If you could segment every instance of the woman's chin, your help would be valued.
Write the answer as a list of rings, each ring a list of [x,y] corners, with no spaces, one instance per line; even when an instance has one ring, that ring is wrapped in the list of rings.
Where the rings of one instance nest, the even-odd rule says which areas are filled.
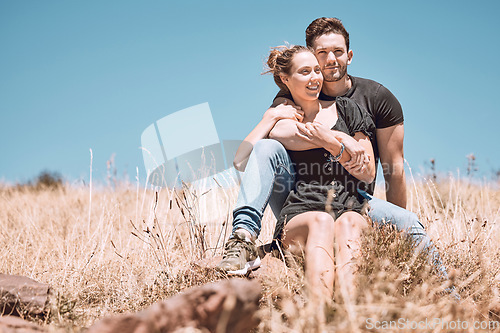
[[[320,94],[320,92],[314,92],[308,91],[305,93],[299,95],[301,96],[295,96],[294,99],[298,98],[302,100],[309,101],[317,100]],[[292,92],[292,96],[294,95]]]
[[[316,92],[309,92],[307,93],[308,99],[318,99],[318,98],[320,94],[320,92],[318,91]]]

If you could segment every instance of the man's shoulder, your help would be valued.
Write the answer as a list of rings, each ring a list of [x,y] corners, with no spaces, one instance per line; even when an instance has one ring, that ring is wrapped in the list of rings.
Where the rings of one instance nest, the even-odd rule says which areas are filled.
[[[402,123],[404,120],[402,108],[396,97],[384,86],[378,82],[370,79],[355,77],[351,77],[353,81],[354,90],[351,97],[361,102],[372,115],[377,129],[388,127]]]
[[[350,97],[358,97],[363,96],[363,98],[379,100],[392,100],[397,101],[397,99],[389,89],[382,84],[376,81],[369,79],[358,77],[350,76],[353,81],[353,90]]]
[[[359,88],[368,88],[372,89],[376,91],[377,90],[381,87],[383,87],[383,85],[375,80],[364,78],[359,77],[351,76],[351,78],[358,89]]]

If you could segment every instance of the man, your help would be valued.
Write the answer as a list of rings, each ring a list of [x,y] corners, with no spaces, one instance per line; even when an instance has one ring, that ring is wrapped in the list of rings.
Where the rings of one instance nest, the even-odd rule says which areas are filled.
[[[376,222],[381,224],[392,223],[400,230],[408,232],[423,248],[429,248],[433,262],[444,277],[448,276],[433,245],[415,214],[406,210],[406,186],[404,168],[403,141],[404,134],[403,113],[399,102],[389,90],[375,81],[351,76],[347,74],[347,68],[353,57],[353,51],[349,49],[349,35],[339,19],[322,17],[313,21],[306,30],[306,45],[313,50],[323,73],[323,86],[319,99],[332,100],[339,95],[351,98],[364,108],[375,123],[376,129],[371,137],[377,165],[380,159],[386,184],[386,201],[371,197],[375,182],[368,188],[368,192],[359,191],[370,203],[369,216]],[[218,267],[231,274],[246,274],[248,270],[257,268],[260,264],[254,243],[260,232],[262,215],[268,202],[277,217],[288,194],[294,185],[294,170],[283,146],[275,140],[261,140],[255,145],[248,161],[234,212],[233,233],[226,244],[224,256]],[[296,112],[291,96],[281,90],[276,97],[273,105],[282,112]],[[338,141],[347,143],[344,148],[353,156],[352,160],[364,153],[352,145],[348,145],[348,135],[332,131]],[[363,167],[362,159],[358,158],[346,167],[347,171]],[[306,146],[301,142],[299,150],[318,148],[313,146]],[[235,160],[235,166],[241,170],[245,163]],[[277,138],[281,142],[291,137]],[[296,142],[298,137],[292,133]]]

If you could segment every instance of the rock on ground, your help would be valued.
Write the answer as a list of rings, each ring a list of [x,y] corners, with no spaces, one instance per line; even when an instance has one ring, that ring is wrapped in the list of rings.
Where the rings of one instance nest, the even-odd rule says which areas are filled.
[[[35,333],[46,332],[45,329],[35,324],[22,319],[18,317],[10,316],[0,316],[0,333]]]
[[[13,275],[0,274],[0,307],[2,315],[21,315],[29,317],[39,317],[47,314],[49,299],[50,288],[49,285],[41,283],[26,277]]]
[[[255,314],[258,309],[258,303],[262,289],[258,282],[244,279],[231,279],[216,282],[198,287],[191,288],[167,300],[159,302],[147,309],[136,314],[129,314],[106,318],[89,328],[88,333],[109,333],[113,332],[126,333],[173,332],[183,327],[191,327],[214,332],[230,332],[234,333],[247,332],[258,325],[258,319]]]

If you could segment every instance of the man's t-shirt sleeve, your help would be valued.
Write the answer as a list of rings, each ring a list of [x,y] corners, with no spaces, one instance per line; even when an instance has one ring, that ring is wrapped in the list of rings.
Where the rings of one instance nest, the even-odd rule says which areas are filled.
[[[377,113],[375,116],[376,128],[385,128],[399,124],[403,122],[404,120],[402,108],[398,100],[388,89],[381,85],[378,90],[376,98],[376,102],[375,109]]]

